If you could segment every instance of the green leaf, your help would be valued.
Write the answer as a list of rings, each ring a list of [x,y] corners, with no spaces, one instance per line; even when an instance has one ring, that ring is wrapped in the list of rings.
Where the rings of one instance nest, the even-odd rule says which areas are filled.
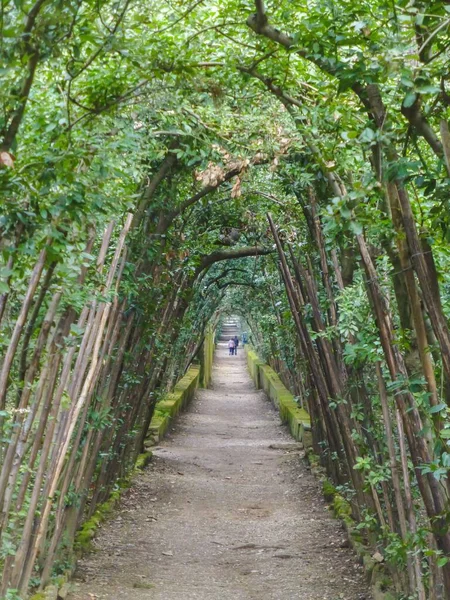
[[[447,405],[444,403],[440,403],[439,405],[433,406],[429,409],[430,414],[433,414],[441,412],[447,409]]]
[[[403,101],[403,106],[406,108],[408,108],[412,106],[415,102],[417,98],[417,94],[414,92],[409,92],[405,97]]]
[[[440,93],[440,91],[441,91],[439,87],[431,84],[432,85],[426,85],[421,87],[416,90],[420,94],[433,94]]]
[[[363,142],[372,142],[375,138],[375,133],[372,128],[366,127],[360,136],[360,140]]]
[[[355,221],[351,221],[349,225],[349,226],[351,230],[355,235],[359,235],[362,234],[363,230],[363,228],[361,224]]]

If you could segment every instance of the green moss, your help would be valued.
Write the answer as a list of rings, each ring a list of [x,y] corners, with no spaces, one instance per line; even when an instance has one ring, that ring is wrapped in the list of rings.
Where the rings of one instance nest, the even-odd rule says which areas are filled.
[[[337,491],[333,484],[327,479],[323,479],[325,480],[322,483],[322,491],[325,498],[328,502],[331,502],[334,498],[337,493]]]
[[[351,510],[350,506],[347,501],[338,495],[334,500],[334,506],[337,517],[346,520],[351,519]]]
[[[164,435],[169,427],[170,421],[193,396],[195,390],[199,382],[199,378],[200,368],[192,365],[187,373],[175,386],[173,391],[162,398],[156,405],[153,417],[147,434],[157,443]]]
[[[85,523],[78,532],[75,538],[74,547],[75,551],[84,553],[92,550],[92,546],[91,542],[95,534],[96,528],[91,526],[87,527]]]
[[[163,421],[167,418],[170,417],[170,411],[166,408],[168,407],[161,406],[161,408],[159,403],[155,409],[154,414],[152,420],[152,424]]]
[[[354,529],[351,531],[351,535],[353,542],[354,540],[354,544],[359,544],[365,547],[364,542],[364,537],[361,530]]]
[[[58,589],[62,587],[64,585],[68,583],[69,577],[67,574],[65,575],[60,575],[54,579],[54,582]]]
[[[150,462],[152,458],[152,452],[148,451],[139,455],[136,461],[135,468],[137,470],[143,470]]]
[[[320,457],[313,452],[310,448],[307,452],[308,461],[311,467],[316,467],[320,466]]]
[[[353,523],[353,520],[351,516],[351,506],[348,501],[339,494],[335,494],[333,504],[333,508],[337,517],[347,522]]]
[[[44,592],[39,592],[31,596],[29,600],[45,600],[46,598],[46,596]]]

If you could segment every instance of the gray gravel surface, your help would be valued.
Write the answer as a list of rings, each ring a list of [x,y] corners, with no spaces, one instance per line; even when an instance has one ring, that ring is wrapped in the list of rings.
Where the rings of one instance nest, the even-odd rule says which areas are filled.
[[[278,415],[262,392],[256,392],[245,367],[244,355],[228,357],[225,345],[219,345],[214,366],[213,389],[199,391],[188,412],[179,417],[172,432],[155,451],[153,461],[125,496],[115,516],[102,527],[95,541],[96,551],[80,561],[70,600],[106,599],[111,600],[366,600],[371,598],[362,571],[347,543],[339,523],[332,518],[320,493],[318,483],[304,465],[301,452],[279,421]]]

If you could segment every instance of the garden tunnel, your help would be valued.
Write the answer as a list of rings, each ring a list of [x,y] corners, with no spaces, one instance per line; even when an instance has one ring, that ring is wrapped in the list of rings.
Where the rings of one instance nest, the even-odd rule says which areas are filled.
[[[396,584],[397,596],[431,600],[450,597],[449,467],[450,451],[449,209],[450,153],[448,78],[449,24],[447,2],[343,3],[313,0],[306,7],[284,0],[280,2],[127,0],[120,2],[4,0],[1,11],[0,180],[0,598],[25,598],[67,572],[81,546],[79,530],[119,493],[141,453],[155,406],[204,353],[204,341],[228,314],[244,319],[255,353],[273,369],[311,416],[313,453],[348,506],[363,543],[382,558]]]

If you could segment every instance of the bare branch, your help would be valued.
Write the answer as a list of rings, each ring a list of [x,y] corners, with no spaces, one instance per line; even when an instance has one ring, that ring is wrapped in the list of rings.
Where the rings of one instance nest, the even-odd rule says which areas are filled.
[[[245,269],[237,268],[227,268],[221,273],[217,276],[212,279],[205,282],[205,288],[209,288],[212,285],[216,283],[221,279],[222,279],[232,272],[235,273],[239,272],[241,273],[248,274],[248,273]]]
[[[265,7],[264,2],[263,0],[255,0],[256,12],[256,22],[258,26],[258,27],[262,27],[267,24],[267,19]]]
[[[254,190],[249,190],[248,193],[255,194],[259,195],[270,200],[276,204],[282,207],[286,208],[286,204],[284,203],[273,195],[257,190],[252,189]]]
[[[420,109],[420,101],[419,97],[412,106],[408,107],[402,106],[401,111],[411,125],[421,137],[423,137],[432,149],[435,154],[439,157],[443,157],[443,151],[442,144],[437,135],[432,128],[424,115]]]
[[[208,255],[204,255],[201,259],[200,265],[197,269],[196,274],[199,275],[204,270],[208,268],[217,262],[225,260],[233,260],[246,257],[267,255],[273,252],[273,248],[267,248],[255,246],[248,246],[246,247],[236,248],[228,250],[217,250]]]
[[[24,29],[22,39],[26,39],[33,29],[35,24],[36,19],[43,5],[47,0],[37,0],[33,6],[30,10],[28,14]]]
[[[278,43],[288,49],[295,45],[292,37],[283,33],[269,24],[268,21],[263,0],[255,0],[256,13],[251,15],[247,20],[247,25],[257,33],[263,35],[269,39]]]
[[[161,33],[171,28],[177,24],[193,11],[194,11],[196,7],[204,2],[206,0],[197,0],[194,4],[187,9],[180,17],[162,29],[151,32],[151,35],[153,35]]]
[[[299,101],[285,93],[279,86],[275,85],[271,79],[263,76],[253,67],[248,68],[243,66],[237,66],[238,70],[244,73],[251,75],[259,80],[266,85],[266,86],[272,93],[283,101],[285,101],[289,104],[297,106],[298,108],[302,108],[304,106]]]
[[[13,144],[18,132],[25,110],[26,106],[33,82],[39,58],[39,54],[36,49],[30,56],[28,62],[28,72],[23,82],[22,88],[19,95],[19,104],[17,108],[14,112],[11,121],[3,139],[0,144],[0,149],[8,151]]]

